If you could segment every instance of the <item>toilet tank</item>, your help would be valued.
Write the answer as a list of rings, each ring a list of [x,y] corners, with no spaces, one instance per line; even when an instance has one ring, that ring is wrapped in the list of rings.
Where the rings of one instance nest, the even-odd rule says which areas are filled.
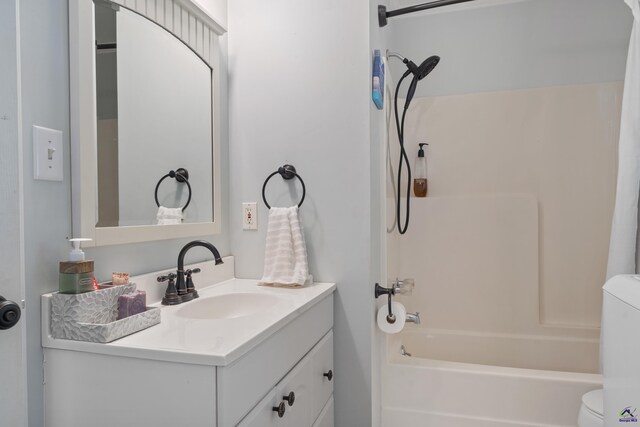
[[[601,354],[603,362],[604,388],[604,418],[606,427],[625,425],[629,423],[640,426],[640,276],[634,275],[622,275],[611,278],[605,285],[603,289],[603,301]]]

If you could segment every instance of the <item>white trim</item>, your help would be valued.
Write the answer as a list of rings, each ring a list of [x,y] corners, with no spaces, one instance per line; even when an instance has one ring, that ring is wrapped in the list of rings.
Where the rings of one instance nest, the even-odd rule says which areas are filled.
[[[16,0],[16,76],[17,138],[18,160],[17,170],[18,172],[18,204],[19,226],[19,257],[18,276],[21,301],[20,305],[23,310],[21,322],[19,322],[22,337],[21,342],[21,381],[23,382],[22,397],[24,403],[23,408],[23,418],[25,426],[29,425],[28,396],[28,375],[26,355],[27,353],[27,334],[26,327],[27,323],[26,319],[29,307],[25,306],[26,296],[25,232],[24,207],[24,160],[23,123],[21,85],[21,72],[20,1]]]
[[[198,19],[211,28],[217,35],[221,35],[227,32],[227,29],[222,25],[209,16],[206,11],[197,4],[189,0],[173,0],[181,5],[190,12]]]
[[[225,33],[226,29],[205,12],[200,6],[189,0],[109,0],[114,3],[131,10],[143,16],[162,27],[181,40],[188,46],[210,66],[214,68],[212,64],[215,60],[214,52],[201,42],[205,39],[209,39],[213,36],[219,36]]]

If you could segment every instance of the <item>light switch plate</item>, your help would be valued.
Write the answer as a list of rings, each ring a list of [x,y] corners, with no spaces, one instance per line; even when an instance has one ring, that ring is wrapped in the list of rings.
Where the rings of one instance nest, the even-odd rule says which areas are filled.
[[[33,130],[34,171],[34,179],[38,180],[59,181],[63,181],[63,146],[62,142],[63,136],[63,132],[34,125]]]

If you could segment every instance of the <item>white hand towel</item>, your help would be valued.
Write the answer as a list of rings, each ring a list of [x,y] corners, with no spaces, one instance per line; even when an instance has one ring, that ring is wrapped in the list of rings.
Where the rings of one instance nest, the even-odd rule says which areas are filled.
[[[168,208],[163,206],[159,206],[157,214],[157,224],[162,225],[181,224],[183,219],[182,208]]]
[[[298,206],[283,208],[274,207],[270,209],[266,240],[264,267],[263,279],[257,284],[264,285],[293,287],[302,286],[312,281],[308,268],[306,247],[303,233],[298,214]]]

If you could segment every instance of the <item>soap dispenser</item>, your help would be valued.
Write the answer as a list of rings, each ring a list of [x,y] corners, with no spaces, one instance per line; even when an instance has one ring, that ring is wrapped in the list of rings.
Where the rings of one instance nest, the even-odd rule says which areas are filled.
[[[427,168],[426,159],[423,146],[428,145],[427,143],[419,143],[419,148],[418,155],[415,161],[414,170],[414,193],[416,197],[427,197]]]
[[[60,262],[59,267],[59,293],[76,294],[92,291],[94,290],[94,262],[90,260],[85,260],[85,255],[80,246],[81,242],[89,241],[92,239],[80,238],[69,239],[73,247],[69,255],[69,260]]]

